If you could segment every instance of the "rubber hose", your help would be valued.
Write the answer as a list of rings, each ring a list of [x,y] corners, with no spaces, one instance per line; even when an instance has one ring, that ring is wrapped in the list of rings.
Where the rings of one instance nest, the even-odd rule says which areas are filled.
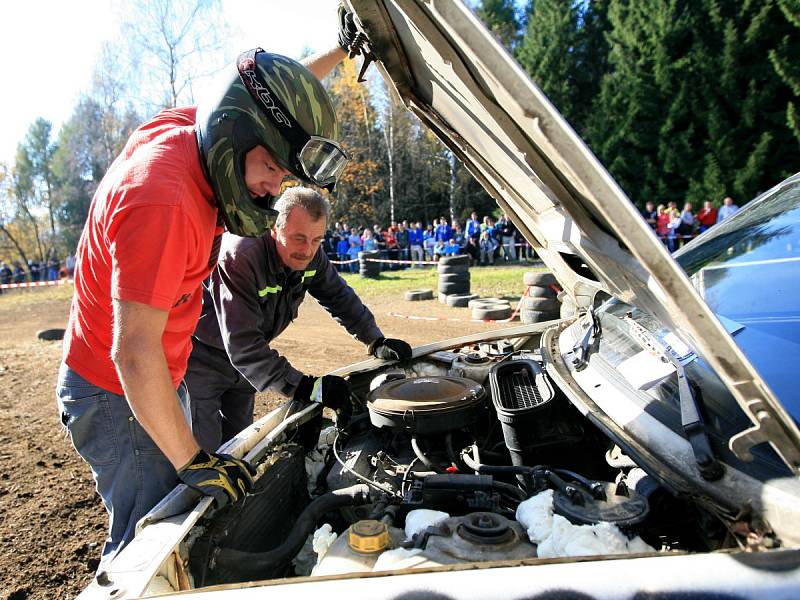
[[[452,440],[453,432],[448,432],[445,437],[445,444],[448,458],[451,462],[452,466],[458,468],[459,463],[458,458],[455,452]]]
[[[533,467],[502,465],[487,465],[476,462],[471,458],[467,452],[462,452],[461,458],[469,468],[480,473],[487,474],[517,474],[528,475],[532,474],[535,469]]]
[[[352,486],[329,492],[315,499],[304,509],[284,543],[274,549],[263,552],[249,552],[226,548],[219,548],[213,558],[216,567],[226,569],[243,576],[255,577],[264,572],[287,564],[297,555],[308,537],[315,529],[320,519],[333,509],[368,504],[370,488],[365,484],[357,484]]]
[[[445,470],[440,467],[432,462],[422,451],[419,446],[416,435],[411,437],[411,445],[414,452],[417,458],[427,467],[436,473],[441,474],[445,473]]]
[[[513,466],[485,465],[473,459],[468,452],[464,451],[461,454],[461,458],[469,468],[479,473],[490,475],[515,474],[525,490],[522,494],[526,498],[532,491],[532,477],[537,468],[524,466]]]

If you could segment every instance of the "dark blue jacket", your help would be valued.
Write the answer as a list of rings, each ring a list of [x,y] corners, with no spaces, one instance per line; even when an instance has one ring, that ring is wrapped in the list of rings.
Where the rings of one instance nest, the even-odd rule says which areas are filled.
[[[217,267],[204,285],[202,312],[193,336],[211,347],[226,351],[233,366],[260,392],[272,387],[285,396],[292,396],[303,374],[289,364],[288,360],[269,347],[269,342],[277,337],[297,316],[299,307],[308,292],[353,336],[366,345],[383,336],[372,314],[340,276],[320,247],[305,271],[290,271],[280,260],[271,234],[253,238],[224,233]]]

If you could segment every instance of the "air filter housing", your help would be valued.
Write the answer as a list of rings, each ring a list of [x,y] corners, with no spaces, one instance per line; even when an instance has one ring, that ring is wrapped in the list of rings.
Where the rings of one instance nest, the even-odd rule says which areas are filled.
[[[516,466],[524,466],[522,437],[526,425],[530,424],[533,419],[538,418],[549,411],[554,394],[552,387],[536,361],[529,359],[514,359],[497,364],[490,372],[489,377],[493,403],[502,426],[505,443],[511,455],[512,463]],[[523,482],[522,476],[517,477]]]
[[[484,403],[485,393],[483,386],[469,379],[444,376],[440,377],[418,377],[387,382],[367,394],[367,402],[371,423],[375,426],[403,429],[420,434],[440,433],[459,429],[474,422],[477,416],[479,407]]]

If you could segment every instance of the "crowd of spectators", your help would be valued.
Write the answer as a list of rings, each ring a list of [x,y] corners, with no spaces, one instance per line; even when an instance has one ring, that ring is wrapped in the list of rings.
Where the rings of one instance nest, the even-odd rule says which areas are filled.
[[[504,213],[496,222],[489,215],[480,219],[474,211],[463,227],[455,220],[449,222],[444,216],[424,225],[420,222],[392,222],[387,228],[379,225],[351,227],[346,222],[337,222],[332,230],[326,232],[323,248],[330,259],[344,264],[338,265],[341,270],[357,272],[360,252],[375,251],[379,259],[417,262],[436,261],[442,256],[455,255],[469,255],[471,265],[492,265],[498,262],[511,262],[524,261],[534,257],[533,250]],[[726,197],[719,208],[714,207],[712,202],[706,201],[701,209],[695,213],[691,202],[684,203],[683,210],[678,209],[677,203],[657,204],[649,200],[641,214],[672,253],[685,242],[734,214],[739,208],[730,197]],[[75,256],[71,254],[61,261],[52,252],[47,260],[27,260],[27,268],[19,261],[0,261],[0,284],[53,281],[63,277],[71,278],[75,267]],[[408,264],[386,263],[384,269],[407,268]]]
[[[356,261],[361,252],[377,252],[377,259],[424,262],[438,261],[441,256],[458,255],[468,255],[472,265],[491,265],[498,261],[511,262],[533,258],[533,251],[505,214],[495,222],[491,216],[485,216],[480,220],[474,211],[463,227],[457,220],[450,221],[442,217],[424,225],[420,222],[392,222],[387,228],[375,223],[372,227],[361,226],[353,227],[344,222],[335,223],[334,228],[326,232],[323,248],[331,260],[348,263],[339,266],[340,270],[358,271],[359,265]],[[384,269],[406,268],[410,265],[399,263],[385,263]]]
[[[13,260],[9,263],[5,261],[0,261],[0,284],[19,284],[33,282],[39,282],[56,281],[63,277],[72,278],[75,266],[75,256],[71,253],[62,261],[52,251],[46,260],[29,259],[26,265],[18,260]]]
[[[641,214],[672,253],[687,241],[734,214],[739,208],[730,197],[726,197],[719,208],[714,207],[712,201],[705,201],[703,207],[695,213],[691,202],[686,202],[680,211],[675,201],[657,205],[651,201],[647,202]]]

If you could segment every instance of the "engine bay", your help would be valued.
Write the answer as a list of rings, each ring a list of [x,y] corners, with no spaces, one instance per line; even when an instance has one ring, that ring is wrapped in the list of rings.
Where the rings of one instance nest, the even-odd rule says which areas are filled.
[[[692,500],[672,495],[581,413],[551,381],[534,337],[520,347],[505,340],[432,353],[405,366],[351,375],[353,415],[348,423],[323,428],[322,414],[293,431],[261,465],[255,492],[242,506],[205,521],[189,540],[189,570],[196,586],[297,576],[317,576],[483,562],[527,560],[546,557],[680,551],[699,552],[737,546],[722,520]]]

